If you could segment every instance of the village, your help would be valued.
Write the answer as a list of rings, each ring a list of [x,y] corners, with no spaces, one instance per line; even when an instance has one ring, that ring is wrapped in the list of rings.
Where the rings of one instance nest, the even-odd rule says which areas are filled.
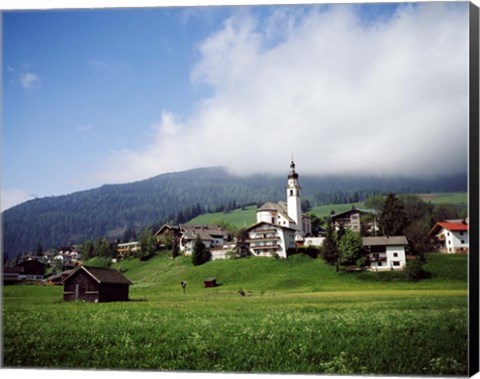
[[[310,217],[301,210],[301,188],[298,174],[292,157],[286,185],[286,201],[275,202],[266,202],[256,210],[256,223],[245,228],[240,235],[234,235],[218,225],[174,224],[165,224],[155,231],[152,237],[155,247],[172,251],[172,255],[194,256],[199,245],[205,250],[206,256],[193,264],[201,264],[211,260],[239,258],[248,256],[284,259],[298,252],[314,253],[315,258],[323,248],[324,258],[328,259],[328,248],[335,233],[335,237],[349,233],[362,247],[351,248],[357,250],[356,254],[341,262],[346,269],[378,271],[397,270],[405,270],[408,260],[415,260],[419,258],[416,252],[409,251],[409,242],[405,235],[390,235],[382,230],[377,211],[353,207],[348,210],[331,215],[328,229],[322,229],[316,235],[312,234],[312,223]],[[69,283],[67,279],[80,274],[84,258],[81,252],[72,248],[63,248],[58,251],[50,251],[40,254],[31,253],[21,256],[13,267],[3,267],[3,284],[28,283],[57,284]],[[454,254],[465,254],[469,252],[468,218],[438,220],[430,231],[427,237],[437,253]],[[119,273],[107,268],[88,268],[89,276],[97,275],[105,282],[127,285],[132,284]],[[139,241],[130,241],[117,244],[114,262],[137,255],[143,248]],[[339,265],[339,258],[336,251],[331,251],[330,262]],[[109,300],[128,299],[128,288],[125,296],[114,297]],[[67,301],[72,298],[71,291],[64,297]],[[54,269],[47,276],[47,266]],[[118,293],[126,293],[123,289]]]

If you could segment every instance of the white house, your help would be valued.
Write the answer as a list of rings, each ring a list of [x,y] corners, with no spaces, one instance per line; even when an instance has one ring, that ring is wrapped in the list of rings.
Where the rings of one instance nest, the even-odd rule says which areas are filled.
[[[246,229],[249,235],[247,242],[249,245],[250,252],[255,256],[262,256],[269,257],[277,255],[282,258],[286,258],[287,256],[288,249],[295,248],[295,235],[297,231],[296,229],[262,221]]]
[[[375,271],[386,270],[399,270],[404,268],[406,264],[406,255],[405,250],[408,245],[408,242],[405,236],[380,236],[378,237],[362,237],[362,243],[364,247],[368,252],[370,263],[370,269]]]
[[[306,235],[311,234],[311,219],[301,211],[301,188],[298,179],[299,175],[295,170],[295,164],[292,159],[290,166],[290,171],[287,182],[287,202],[283,202],[281,201],[277,203],[268,202],[258,209],[256,214],[257,220],[257,224],[263,222],[295,230],[297,240],[302,240]]]
[[[445,253],[467,253],[469,250],[469,232],[468,219],[463,220],[448,220],[444,222],[437,222],[432,229],[429,234],[436,242],[438,250]]]

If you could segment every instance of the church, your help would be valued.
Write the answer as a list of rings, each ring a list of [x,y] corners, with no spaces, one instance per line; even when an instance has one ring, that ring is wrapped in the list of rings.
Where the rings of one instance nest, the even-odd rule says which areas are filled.
[[[256,256],[277,256],[286,258],[288,249],[294,248],[298,244],[302,244],[305,236],[311,234],[311,222],[308,216],[303,213],[301,209],[301,188],[299,182],[299,176],[295,169],[295,164],[292,157],[287,181],[286,194],[287,202],[281,201],[277,203],[269,202],[265,203],[256,211],[256,224],[247,229],[249,236],[248,242],[250,252]]]

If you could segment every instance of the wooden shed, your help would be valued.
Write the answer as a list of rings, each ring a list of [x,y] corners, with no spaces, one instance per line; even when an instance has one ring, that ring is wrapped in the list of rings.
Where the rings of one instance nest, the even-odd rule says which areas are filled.
[[[215,287],[217,286],[216,279],[217,278],[209,278],[204,280],[204,285],[206,288],[211,287]]]
[[[94,302],[128,301],[129,286],[133,283],[118,271],[113,269],[80,266],[69,275],[64,281],[64,301],[70,301],[81,300]]]

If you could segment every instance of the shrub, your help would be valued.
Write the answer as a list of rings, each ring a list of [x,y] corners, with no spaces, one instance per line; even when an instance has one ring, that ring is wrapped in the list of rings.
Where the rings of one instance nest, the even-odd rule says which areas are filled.
[[[422,279],[426,279],[431,277],[431,273],[430,273],[423,268],[424,263],[419,260],[411,260],[413,261],[408,261],[406,266],[404,272],[408,280],[414,281],[418,281]]]

